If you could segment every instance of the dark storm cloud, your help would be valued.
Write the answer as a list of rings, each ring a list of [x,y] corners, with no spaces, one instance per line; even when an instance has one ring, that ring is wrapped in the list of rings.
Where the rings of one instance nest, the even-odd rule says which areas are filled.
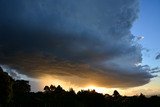
[[[0,0],[0,15],[1,13],[0,22],[0,64],[7,65],[15,69],[20,73],[28,76],[37,78],[41,75],[45,74],[61,76],[77,76],[84,79],[86,81],[78,83],[68,79],[68,81],[77,85],[89,82],[94,82],[101,86],[116,87],[128,87],[139,86],[148,83],[153,76],[147,70],[151,68],[138,65],[142,61],[141,46],[134,42],[134,36],[131,34],[130,29],[134,21],[137,17],[138,7],[138,0],[65,0],[20,0]]]

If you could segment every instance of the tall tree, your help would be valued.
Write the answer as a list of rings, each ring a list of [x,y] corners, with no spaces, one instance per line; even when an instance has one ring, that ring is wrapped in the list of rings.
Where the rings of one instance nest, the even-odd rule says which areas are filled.
[[[113,95],[114,97],[118,97],[121,96],[117,90],[114,90]]]
[[[50,87],[49,86],[45,86],[44,89],[45,92],[49,92],[50,91]]]
[[[30,88],[29,81],[23,80],[16,80],[13,85],[13,92],[16,94],[22,94],[30,92],[31,89]]]
[[[52,85],[50,85],[50,90],[53,91],[57,88],[56,87]]]
[[[12,97],[12,84],[14,80],[5,72],[3,72],[3,70],[0,66],[0,104],[2,104],[3,105],[8,103],[8,101],[9,103]]]

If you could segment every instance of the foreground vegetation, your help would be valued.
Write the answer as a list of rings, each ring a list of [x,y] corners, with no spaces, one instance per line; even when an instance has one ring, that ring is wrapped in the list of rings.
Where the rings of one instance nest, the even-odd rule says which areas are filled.
[[[106,94],[104,95],[100,93],[98,93],[94,90],[82,90],[77,93],[71,88],[69,91],[65,91],[60,85],[56,87],[57,86],[50,85],[52,86],[45,86],[44,88],[44,92],[39,92],[33,93],[35,92],[30,92],[30,88],[29,81],[21,80],[15,80],[13,79],[6,73],[0,68],[0,107],[134,107],[138,106],[147,107],[160,107],[160,97],[156,96],[152,96],[148,98],[141,94],[138,96],[126,97],[128,96],[122,96],[115,90],[112,95]]]

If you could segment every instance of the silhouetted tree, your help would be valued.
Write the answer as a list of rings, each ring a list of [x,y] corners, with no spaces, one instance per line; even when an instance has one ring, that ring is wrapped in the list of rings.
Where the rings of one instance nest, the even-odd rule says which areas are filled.
[[[72,89],[74,88],[70,88],[69,91],[69,93],[75,95],[76,94],[74,90]]]
[[[77,94],[80,100],[84,105],[86,107],[104,107],[105,105],[105,98],[103,94],[98,93],[94,90],[82,90],[77,93]]]
[[[52,85],[50,85],[50,90],[53,91],[57,88],[56,87]]]
[[[50,87],[49,86],[45,86],[44,89],[45,92],[49,92],[50,91]]]
[[[113,95],[115,97],[120,97],[121,96],[117,90],[114,90]]]
[[[29,93],[30,92],[30,88],[29,81],[23,80],[16,80],[13,84],[13,90],[14,94],[20,94]]]
[[[4,105],[3,106],[8,103],[9,103],[12,97],[12,85],[13,79],[5,72],[3,72],[3,70],[0,66],[0,105]]]
[[[138,98],[137,102],[140,106],[144,106],[144,107],[149,105],[147,104],[148,102],[144,94],[141,93],[139,97]]]
[[[141,93],[139,97],[140,98],[145,98],[145,95]]]
[[[159,97],[156,95],[152,96],[151,96],[149,101],[149,105],[147,106],[154,107],[160,107],[160,97]]]
[[[58,85],[55,90],[56,93],[61,93],[65,91],[60,85]]]

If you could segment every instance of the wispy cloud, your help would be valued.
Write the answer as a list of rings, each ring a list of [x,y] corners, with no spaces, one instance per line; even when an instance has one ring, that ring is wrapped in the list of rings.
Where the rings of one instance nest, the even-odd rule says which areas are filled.
[[[159,60],[160,58],[160,53],[154,58],[157,60]]]

